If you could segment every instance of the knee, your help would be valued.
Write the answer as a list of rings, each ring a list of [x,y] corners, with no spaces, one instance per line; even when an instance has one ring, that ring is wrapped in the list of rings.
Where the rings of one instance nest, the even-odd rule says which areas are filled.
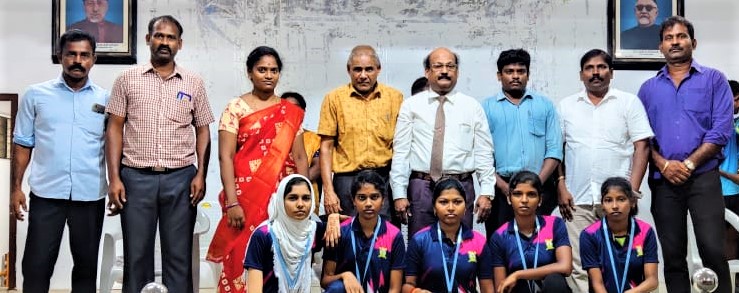
[[[342,280],[337,280],[328,284],[324,289],[324,293],[342,293],[346,291],[344,287],[343,282]]]
[[[564,275],[555,273],[556,274],[551,274],[546,276],[543,281],[543,289],[542,287],[543,292],[566,293],[572,292],[567,283]]]

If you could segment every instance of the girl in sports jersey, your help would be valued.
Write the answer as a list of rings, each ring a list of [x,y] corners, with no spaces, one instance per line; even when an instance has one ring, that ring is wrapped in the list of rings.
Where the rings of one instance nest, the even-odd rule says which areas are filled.
[[[455,292],[477,292],[478,280],[480,291],[484,293],[492,292],[492,267],[490,263],[490,253],[485,242],[485,236],[461,223],[464,217],[466,204],[465,190],[460,182],[455,179],[439,179],[435,185],[433,194],[434,212],[439,221],[420,230],[409,239],[409,246],[406,254],[405,283],[402,288],[404,293]]]
[[[602,197],[601,202],[605,217],[601,220],[591,225],[580,233],[580,250],[583,269],[587,270],[590,281],[590,288],[596,293],[650,292],[658,287],[658,256],[656,236],[651,226],[635,217],[638,211],[636,198],[632,191],[631,184],[624,178],[615,177],[607,179],[602,185],[601,190]]]
[[[405,244],[400,229],[394,226],[388,221],[379,216],[384,199],[387,194],[385,182],[379,174],[371,170],[363,170],[356,175],[351,186],[351,193],[353,197],[353,203],[358,215],[341,223],[341,236],[338,246],[324,250],[323,258],[324,262],[323,275],[321,283],[327,293],[346,293],[400,292],[402,283],[405,253]]]
[[[514,210],[514,219],[504,224],[495,231],[489,240],[489,245],[491,249],[496,292],[519,292],[524,293],[545,292],[549,293],[572,292],[566,283],[565,277],[570,275],[572,268],[572,253],[564,221],[560,217],[537,215],[536,211],[542,201],[541,195],[542,183],[537,174],[527,171],[522,171],[512,177],[509,184],[510,188],[508,200]]]

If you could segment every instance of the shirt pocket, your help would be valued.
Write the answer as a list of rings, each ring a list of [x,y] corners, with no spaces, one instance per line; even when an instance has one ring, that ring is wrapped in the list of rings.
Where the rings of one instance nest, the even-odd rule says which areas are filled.
[[[473,132],[473,125],[469,122],[465,121],[451,127],[454,127],[452,128],[447,127],[445,131],[445,139],[452,138],[453,144],[457,146],[460,151],[467,152],[472,150],[473,143],[474,139]],[[457,134],[453,136],[447,134],[451,132]]]
[[[545,135],[546,124],[546,120],[545,118],[537,117],[529,117],[528,122],[529,120],[529,131],[532,135],[541,137]]]
[[[706,93],[706,90],[702,89],[686,89],[684,94],[682,95],[683,107],[684,112],[690,117],[694,117],[701,125],[708,126],[710,118],[712,101],[711,100]]]
[[[176,122],[182,124],[192,124],[193,118],[193,104],[187,97],[183,97],[185,98],[168,100],[165,104],[165,115],[168,119]]]

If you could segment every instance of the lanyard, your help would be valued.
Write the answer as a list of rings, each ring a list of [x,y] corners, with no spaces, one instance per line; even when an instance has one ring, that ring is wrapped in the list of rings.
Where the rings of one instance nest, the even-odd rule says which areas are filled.
[[[518,226],[516,221],[514,218],[514,229],[516,237],[518,250],[523,267],[524,271],[528,269],[527,263],[525,258]],[[533,235],[531,241],[535,245],[534,249],[535,251],[535,255],[532,269],[537,268],[538,264],[538,259],[539,251],[538,244],[534,241],[538,238],[539,232],[541,227],[539,222],[538,217],[535,216],[536,229],[535,232],[535,239]],[[535,283],[531,280],[527,280],[530,292],[535,292]]]
[[[630,259],[631,254],[633,246],[635,223],[634,218],[631,218],[631,224],[627,254],[625,261],[622,279],[620,283],[618,281],[618,276],[612,248],[606,221],[605,217],[602,221],[603,232],[608,254],[610,259],[611,267],[616,287],[618,293],[622,293],[625,288]]]
[[[303,266],[308,255],[310,255],[310,251],[311,239],[306,240],[305,250],[306,252],[301,258],[298,266],[295,273],[295,277],[293,278],[290,273],[287,269],[287,265],[282,254],[278,239],[273,233],[272,229],[269,229],[271,237],[274,243],[275,255],[280,262],[283,275],[287,278],[289,289],[293,289],[296,284]]]
[[[378,217],[377,223],[371,241],[368,252],[363,274],[360,274],[358,263],[359,250],[357,249],[354,231],[351,231],[350,236],[351,234],[351,240],[354,256],[355,254],[355,271],[357,279],[360,281],[360,284],[365,284],[365,279],[367,276],[367,272],[371,259],[372,254],[379,231],[381,224],[381,217]],[[356,216],[352,222],[352,227],[356,220]]]
[[[448,266],[446,260],[445,254],[443,250],[443,244],[440,227],[440,223],[437,223],[437,232],[439,244],[440,249],[442,258],[442,263],[444,270],[446,285],[448,292],[452,292],[453,287],[454,279],[456,272],[457,265],[459,253],[460,248],[462,240],[462,228],[460,225],[459,230],[457,237],[456,248],[455,248],[451,275],[448,271]]]

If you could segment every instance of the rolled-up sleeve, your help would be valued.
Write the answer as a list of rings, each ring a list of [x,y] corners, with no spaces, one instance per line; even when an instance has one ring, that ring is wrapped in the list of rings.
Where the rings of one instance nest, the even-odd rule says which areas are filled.
[[[15,122],[15,128],[13,134],[13,141],[14,143],[22,146],[31,148],[35,146],[35,139],[34,126],[36,113],[35,110],[35,101],[33,89],[28,89],[21,99]]]
[[[560,123],[559,116],[552,102],[547,100],[547,109],[546,126],[547,128],[545,137],[546,145],[545,158],[552,158],[561,161],[563,156],[562,129]]]
[[[711,127],[706,133],[703,139],[703,143],[710,143],[721,146],[726,145],[730,137],[733,130],[733,97],[727,80],[723,74],[717,71],[715,71],[716,76],[712,78],[713,95],[712,110],[713,114],[711,118],[712,120]]]

